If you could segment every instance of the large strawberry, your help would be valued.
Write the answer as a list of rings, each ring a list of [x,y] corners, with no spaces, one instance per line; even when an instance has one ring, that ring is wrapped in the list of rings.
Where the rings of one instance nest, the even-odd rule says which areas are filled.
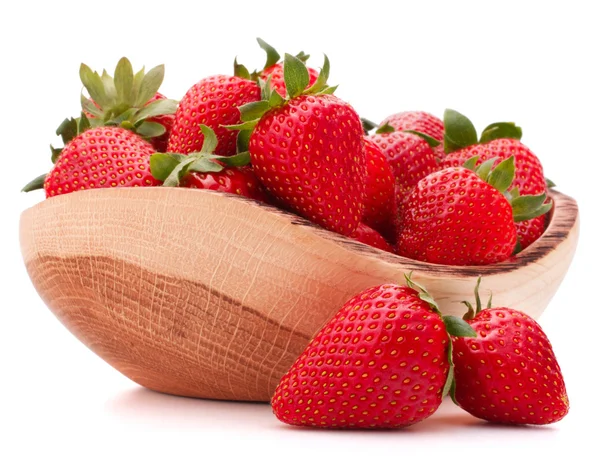
[[[119,127],[106,127],[86,128],[64,146],[61,155],[48,175],[44,176],[43,186],[47,197],[63,194],[79,190],[98,188],[148,186],[161,185],[151,174],[149,166],[149,159],[154,150],[151,144],[129,130]],[[88,119],[82,116],[83,121]]]
[[[382,121],[381,126],[388,124],[397,131],[406,131],[406,130],[419,132],[427,135],[440,142],[443,142],[444,132],[444,124],[442,120],[435,116],[429,113],[421,111],[406,111],[390,115]]]
[[[236,132],[226,129],[224,125],[234,125],[240,123],[240,116],[239,107],[247,103],[260,100],[261,94],[259,86],[255,82],[235,76],[215,75],[201,80],[189,89],[179,104],[176,113],[167,148],[168,152],[184,154],[201,151],[204,139],[200,125],[206,125],[214,130],[218,139],[217,154],[223,156],[233,156],[236,152]]]
[[[330,94],[334,90],[326,85],[330,65],[327,59],[316,83],[307,89],[309,74],[301,60],[286,53],[284,69],[288,97],[284,99],[268,85],[268,80],[263,87],[263,101],[246,105],[241,108],[243,124],[232,129],[252,130],[249,142],[249,152],[256,174],[272,195],[297,213],[324,227],[348,236],[357,228],[363,213],[364,182],[366,171],[363,135],[359,117],[349,104]]]
[[[365,182],[364,209],[362,221],[365,224],[378,231],[388,239],[395,242],[397,215],[397,210],[395,192],[395,184],[394,175],[391,166],[379,147],[369,137],[365,137],[365,151],[367,171]]]
[[[287,93],[284,76],[283,63],[280,59],[280,54],[270,45],[260,38],[256,38],[260,47],[266,52],[267,56],[266,62],[262,70],[256,70],[250,73],[246,67],[238,63],[236,58],[234,62],[234,75],[247,79],[253,80],[258,82],[259,78],[266,81],[270,77],[271,87],[283,97],[285,97]],[[306,67],[309,74],[309,82],[306,87],[311,86],[316,82],[319,72],[312,68]],[[309,56],[301,52],[295,56],[299,59],[304,62],[308,61]]]
[[[375,143],[385,155],[392,168],[395,177],[398,207],[401,208],[405,197],[420,180],[429,174],[439,169],[433,149],[430,143],[435,145],[435,141],[429,140],[420,135],[405,131],[397,131],[389,125],[384,125],[378,129],[377,133],[364,137]]]
[[[267,193],[255,175],[252,167],[248,165],[249,157],[247,153],[231,156],[221,156],[215,154],[218,142],[215,132],[209,127],[205,125],[199,125],[203,135],[203,144],[200,151],[185,155],[173,153],[156,153],[151,156],[150,161],[152,175],[167,187],[181,186],[191,188],[212,190],[236,194],[264,202],[268,201]]]
[[[562,419],[569,411],[569,403],[563,377],[550,342],[539,324],[533,319],[521,311],[504,307],[491,308],[491,299],[486,310],[482,310],[478,291],[480,278],[475,291],[477,304],[475,309],[468,303],[469,311],[464,317],[480,337],[473,339],[455,339],[453,354],[455,369],[454,399],[464,410],[477,417],[489,421],[516,424],[549,424]]]
[[[552,205],[543,203],[546,199],[545,194],[537,196],[518,196],[516,192],[507,193],[511,200],[504,195],[514,176],[514,158],[510,157],[492,170],[493,159],[480,165],[476,173],[463,167],[445,169],[427,176],[419,182],[408,197],[401,212],[397,250],[400,255],[426,262],[455,265],[485,265],[503,261],[509,258],[515,249],[517,241],[515,222],[526,220],[545,214]],[[472,169],[478,160],[473,157],[468,164]]]
[[[464,321],[452,316],[441,316],[435,302],[425,290],[415,284],[407,277],[408,286],[385,284],[366,289],[346,302],[333,318],[318,332],[308,346],[281,380],[272,398],[273,410],[278,419],[291,425],[337,428],[393,428],[411,425],[425,419],[435,412],[452,383],[453,371],[449,358],[451,342],[447,331],[457,336],[474,336],[473,332]]]
[[[520,195],[538,195],[546,192],[546,181],[541,163],[535,154],[520,141],[523,131],[512,123],[494,123],[485,128],[479,140],[475,129],[471,121],[463,115],[453,110],[446,110],[445,115],[446,134],[445,147],[447,154],[441,164],[442,168],[462,166],[467,160],[478,156],[478,165],[494,157],[495,161],[494,166],[510,157],[514,157],[515,171],[514,179],[508,190],[518,188]],[[535,218],[531,224],[525,223],[518,227],[518,235],[521,249],[525,248],[541,236],[545,228],[545,219]]]

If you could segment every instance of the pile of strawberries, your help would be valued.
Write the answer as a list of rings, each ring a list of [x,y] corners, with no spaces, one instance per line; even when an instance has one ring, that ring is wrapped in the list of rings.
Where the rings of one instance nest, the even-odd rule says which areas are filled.
[[[377,127],[336,96],[327,82],[330,66],[326,56],[321,72],[306,67],[307,54],[281,56],[260,38],[258,42],[268,55],[264,68],[253,72],[234,61],[234,75],[214,75],[198,81],[178,103],[158,93],[164,76],[163,66],[135,73],[128,59],[120,59],[113,76],[81,66],[79,75],[89,96],[81,95],[81,116],[64,120],[57,130],[65,147],[52,149],[53,170],[29,183],[23,190],[45,189],[47,197],[93,188],[158,186],[207,189],[240,195],[299,214],[316,224],[375,247],[414,259],[438,264],[481,265],[505,261],[543,235],[552,203],[546,194],[549,186],[538,158],[520,141],[522,130],[508,121],[488,125],[478,137],[472,122],[456,111],[446,110],[443,121],[426,112],[402,112],[388,117]],[[538,324],[519,310],[481,306],[477,285],[475,309],[469,303],[466,317],[442,316],[433,297],[406,275],[406,285],[387,284],[367,289],[350,300],[320,331],[282,379],[271,401],[276,417],[289,424],[352,428],[395,427],[411,425],[432,415],[447,393],[469,413],[489,421],[525,424],[547,424],[563,418],[569,407],[563,378],[549,341]]]
[[[480,265],[501,262],[533,243],[544,231],[552,202],[547,196],[547,185],[539,159],[520,141],[521,129],[510,122],[493,123],[484,129],[479,139],[471,121],[456,111],[446,110],[443,121],[428,113],[415,111],[398,113],[386,118],[373,134],[374,124],[360,118],[352,106],[333,95],[335,88],[328,85],[329,63],[327,56],[320,72],[305,66],[306,54],[286,55],[282,62],[274,49],[259,38],[259,44],[268,53],[264,69],[252,72],[235,61],[233,76],[215,75],[202,79],[187,91],[180,103],[166,98],[158,92],[164,76],[164,66],[134,73],[130,62],[123,57],[111,77],[105,70],[101,75],[82,64],[79,75],[90,97],[81,96],[82,110],[80,117],[65,120],[57,130],[65,145],[62,149],[52,148],[53,169],[26,186],[25,191],[43,187],[48,197],[91,188],[147,186],[175,186],[216,190],[245,196],[294,212],[321,226],[383,250],[417,260],[451,265]]]

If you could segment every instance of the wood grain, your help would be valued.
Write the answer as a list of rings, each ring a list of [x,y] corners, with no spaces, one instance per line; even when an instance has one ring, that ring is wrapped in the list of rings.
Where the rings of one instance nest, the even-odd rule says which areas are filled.
[[[435,296],[444,313],[463,315],[461,300],[471,299],[476,277],[482,275],[482,295],[493,291],[495,304],[516,307],[537,318],[551,299],[569,267],[577,242],[579,221],[576,201],[558,192],[553,192],[555,207],[550,225],[543,237],[511,261],[484,267],[455,267],[422,263],[389,254],[321,229],[296,216],[239,197],[202,190],[158,188],[106,189],[84,191],[51,198],[24,212],[21,219],[21,247],[26,266],[37,291],[56,316],[82,342],[110,364],[136,382],[153,390],[187,396],[223,399],[268,401],[279,380],[317,331],[348,298],[371,285],[403,281],[403,274],[409,272]]]

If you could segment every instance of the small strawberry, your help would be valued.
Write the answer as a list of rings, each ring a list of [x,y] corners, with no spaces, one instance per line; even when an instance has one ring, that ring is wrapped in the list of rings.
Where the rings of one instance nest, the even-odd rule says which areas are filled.
[[[259,45],[267,54],[267,60],[262,70],[256,70],[251,74],[246,67],[234,61],[234,75],[240,77],[258,82],[259,78],[265,81],[270,77],[271,87],[284,98],[287,92],[285,84],[283,64],[280,60],[280,54],[270,45],[260,38],[257,38]],[[306,67],[309,74],[309,82],[307,87],[312,86],[316,81],[318,77],[318,71],[312,68]],[[310,56],[300,52],[295,57],[305,63]]]
[[[379,128],[376,134],[366,136],[365,139],[373,142],[381,149],[388,161],[395,176],[398,207],[401,207],[405,197],[420,180],[429,174],[439,169],[436,157],[430,143],[437,143],[432,140],[428,141],[423,136],[404,131],[395,131],[389,124]]]
[[[479,141],[474,127],[470,120],[463,115],[453,110],[446,110],[445,114],[446,136],[446,148],[447,154],[441,164],[442,168],[462,166],[468,159],[478,156],[478,165],[492,158],[496,159],[494,166],[510,157],[514,157],[515,171],[514,179],[508,190],[518,187],[520,195],[538,195],[546,192],[546,181],[541,163],[535,154],[520,141],[522,134],[521,128],[511,123],[495,123],[488,126],[483,132]],[[542,219],[535,219],[533,224],[523,224],[518,227],[519,237],[521,249],[525,248],[543,234],[545,223]]]
[[[81,134],[76,136],[65,145],[59,158],[50,173],[44,177],[43,187],[48,198],[53,196],[86,189],[116,187],[157,186],[161,183],[152,177],[149,167],[149,159],[154,150],[151,144],[129,130],[118,127],[97,127],[84,129]],[[82,119],[87,120],[83,114]]]
[[[407,111],[394,114],[384,119],[380,126],[390,125],[397,131],[406,131],[406,130],[419,132],[428,135],[439,142],[443,142],[444,132],[444,124],[442,120],[435,116],[429,113],[421,111]]]
[[[491,170],[494,158],[480,165],[476,173],[466,168],[448,168],[429,175],[420,181],[406,200],[400,216],[400,231],[397,247],[400,255],[426,262],[455,265],[485,265],[503,261],[509,258],[514,250],[517,242],[515,223],[545,214],[552,204],[544,204],[545,194],[537,196],[518,196],[518,191],[510,191],[508,200],[504,193],[514,178],[514,158],[510,157]],[[476,157],[468,161],[467,165],[473,168],[477,161]]]
[[[352,233],[349,237],[354,239],[360,242],[385,251],[392,253],[394,252],[393,248],[380,233],[363,223],[360,223],[356,230]]]
[[[393,428],[411,425],[425,419],[435,412],[452,383],[453,375],[450,353],[450,332],[458,336],[474,336],[473,332],[465,322],[453,316],[442,316],[430,295],[407,277],[408,286],[385,284],[369,288],[350,299],[317,334],[281,380],[272,398],[273,411],[278,419],[290,425],[336,428]]]
[[[185,155],[173,153],[154,153],[150,159],[151,174],[166,187],[173,187],[178,186],[190,188],[213,190],[240,195],[267,203],[267,193],[256,177],[252,167],[248,165],[249,158],[247,153],[226,157],[215,154],[218,143],[217,135],[211,128],[205,125],[199,125],[203,135],[203,144],[200,151]]]
[[[453,359],[455,366],[454,400],[457,404],[472,415],[488,421],[515,424],[550,424],[563,418],[569,410],[569,403],[563,377],[550,342],[538,323],[523,312],[505,307],[491,308],[491,298],[486,309],[482,310],[478,291],[480,278],[475,291],[477,305],[475,311],[468,302],[469,311],[464,318],[479,335],[476,339],[453,339]]]
[[[200,151],[204,140],[200,126],[205,125],[214,130],[218,139],[217,154],[223,156],[233,156],[236,152],[236,132],[227,129],[222,126],[240,123],[239,107],[247,103],[260,100],[260,89],[256,83],[249,80],[233,76],[215,75],[201,80],[189,89],[178,106],[168,143],[167,152],[186,154]]]
[[[379,147],[369,138],[365,136],[365,151],[367,171],[365,182],[364,209],[362,220],[363,223],[376,230],[389,239],[395,241],[397,216],[397,212],[395,192],[395,182],[393,172],[389,163]]]
[[[268,80],[263,86],[263,100],[240,107],[244,123],[231,128],[252,132],[249,141],[249,152],[256,175],[275,198],[297,213],[326,228],[348,236],[358,227],[363,211],[364,180],[366,173],[364,145],[360,118],[349,104],[330,94],[334,89],[327,87],[326,81],[329,71],[329,63],[327,59],[316,83],[308,89],[309,75],[304,64],[298,58],[285,54],[284,69],[288,98],[284,99],[270,88]]]

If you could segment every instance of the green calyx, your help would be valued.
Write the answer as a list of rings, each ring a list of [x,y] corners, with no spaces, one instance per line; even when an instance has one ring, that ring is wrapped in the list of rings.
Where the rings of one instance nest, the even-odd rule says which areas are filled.
[[[434,311],[441,316],[447,332],[449,336],[448,341],[449,342],[448,351],[449,372],[442,392],[442,396],[449,394],[455,402],[454,393],[455,384],[454,375],[454,365],[452,357],[452,339],[450,336],[459,337],[475,337],[478,335],[471,326],[464,320],[458,317],[450,315],[442,315],[437,304],[433,298],[424,287],[416,283],[412,279],[412,272],[404,275],[407,286],[419,292],[419,298],[429,304]]]
[[[513,182],[515,173],[514,155],[500,162],[495,168],[491,169],[498,158],[489,159],[477,166],[476,166],[480,156],[474,156],[466,161],[463,166],[468,169],[474,171],[481,179],[489,184],[503,194],[507,199],[512,207],[513,217],[515,223],[532,219],[547,213],[552,207],[552,200],[549,201],[545,192],[538,195],[526,195],[520,196],[517,186],[509,191],[508,189]]]
[[[150,156],[150,164],[151,174],[158,180],[163,182],[163,186],[172,187],[179,186],[182,179],[190,172],[221,172],[227,167],[239,167],[247,165],[250,161],[250,157],[247,151],[236,154],[237,155],[227,157],[214,154],[218,141],[215,132],[209,127],[205,125],[199,125],[204,137],[204,141],[200,152],[196,152],[185,155],[177,153],[156,153]]]
[[[425,140],[431,148],[434,148],[441,144],[439,141],[424,133],[418,131],[412,130],[403,130],[400,132],[404,132],[416,135]],[[396,129],[387,122],[386,123],[378,127],[375,134],[386,134],[396,132]],[[363,119],[363,128],[365,128],[365,122]]]
[[[238,63],[236,57],[234,61],[234,76],[258,82],[261,73],[276,64],[280,62],[281,56],[276,49],[260,38],[256,38],[259,45],[265,52],[267,56],[266,61],[262,69],[255,70],[251,73],[246,66]],[[305,63],[310,56],[302,51],[295,55],[300,60]]]
[[[231,130],[246,131],[251,132],[263,115],[270,110],[284,105],[291,100],[302,95],[313,95],[332,94],[336,88],[328,86],[327,81],[330,69],[330,62],[325,54],[323,66],[315,83],[308,88],[309,80],[308,70],[302,60],[289,54],[285,54],[283,71],[287,94],[285,98],[272,88],[270,75],[266,80],[258,80],[261,88],[261,100],[248,103],[239,107],[241,124],[223,126]]]
[[[386,123],[377,128],[376,133],[377,134],[381,134],[392,133],[396,131],[395,128],[388,123]]]
[[[478,314],[482,311],[482,304],[479,292],[481,281],[481,277],[482,276],[478,277],[476,285],[474,289],[475,303],[475,309],[470,302],[466,301],[461,302],[466,305],[468,310],[463,317],[463,320],[467,321],[472,319]],[[492,294],[491,292],[489,298],[487,302],[486,309],[490,309],[492,306]]]
[[[479,139],[478,139],[476,130],[472,122],[464,115],[452,109],[446,109],[444,113],[444,150],[447,154],[460,149],[473,145],[487,143],[493,140],[503,138],[510,138],[520,140],[522,136],[522,129],[511,122],[499,122],[488,125],[483,131]]]
[[[364,135],[369,135],[369,132],[374,129],[377,128],[377,124],[370,120],[366,118],[360,118],[362,125],[364,133]]]

